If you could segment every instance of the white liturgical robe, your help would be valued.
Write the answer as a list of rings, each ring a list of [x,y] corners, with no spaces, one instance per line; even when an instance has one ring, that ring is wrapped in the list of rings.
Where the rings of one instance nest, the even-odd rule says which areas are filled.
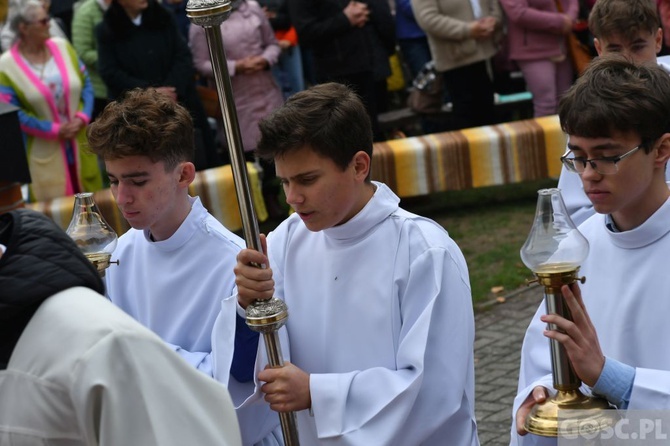
[[[193,368],[167,347],[161,339],[128,316],[102,296],[87,288],[75,287],[58,293],[42,303],[24,330],[10,358],[7,369],[0,371],[0,444],[4,446],[176,446],[195,445],[240,446],[241,440],[236,415],[229,395],[225,387]]]
[[[670,199],[639,227],[625,232],[613,232],[606,228],[604,215],[596,214],[578,227],[590,243],[590,252],[579,273],[586,277],[586,283],[580,285],[586,308],[596,329],[603,354],[607,357],[635,367],[635,377],[628,409],[645,410],[670,410],[670,325],[667,320],[670,313],[670,276],[667,264],[670,251]],[[518,394],[515,400],[513,412],[515,417],[518,408],[535,386],[542,385],[553,391],[551,372],[549,342],[542,333],[546,325],[538,319],[546,310],[543,302],[529,325],[523,344]],[[556,445],[558,440],[529,434],[523,437],[518,436],[513,425],[511,445]],[[583,386],[587,394],[589,389]]]
[[[152,241],[148,230],[131,229],[119,239],[118,246],[112,257],[121,262],[106,271],[107,294],[112,302],[145,326],[155,332],[193,366],[211,376],[211,334],[213,325],[221,308],[221,299],[231,295],[235,287],[233,270],[237,254],[244,245],[243,240],[225,228],[206,211],[199,198],[189,198],[193,206],[187,217],[174,234],[166,240]],[[235,306],[230,306],[226,324],[230,338],[235,334]],[[230,368],[232,349],[226,356]],[[228,377],[221,381],[227,383]]]
[[[375,182],[376,191],[365,207],[347,223],[318,232],[311,232],[295,213],[268,236],[268,253],[275,283],[275,295],[286,301],[289,311],[287,326],[279,332],[285,358],[309,374],[312,410],[298,411],[297,420],[301,445],[478,445],[474,409],[474,375],[473,358],[474,322],[467,266],[460,250],[444,229],[434,222],[402,210],[398,198],[387,186]],[[257,371],[266,357],[261,347]]]

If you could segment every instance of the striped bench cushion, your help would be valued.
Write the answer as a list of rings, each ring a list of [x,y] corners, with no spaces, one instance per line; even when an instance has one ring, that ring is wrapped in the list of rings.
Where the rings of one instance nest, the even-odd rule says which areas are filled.
[[[401,197],[409,197],[439,192],[507,184],[546,178],[557,178],[561,170],[560,156],[564,153],[566,145],[566,135],[562,132],[557,115],[546,117],[395,140],[391,140],[374,144],[371,178],[385,183]]]

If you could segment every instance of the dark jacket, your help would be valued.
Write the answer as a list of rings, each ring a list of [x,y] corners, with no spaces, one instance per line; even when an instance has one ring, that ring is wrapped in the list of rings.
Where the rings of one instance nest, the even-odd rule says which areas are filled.
[[[213,135],[208,123],[204,108],[197,94],[195,83],[195,73],[191,53],[187,44],[178,29],[173,15],[154,0],[149,0],[148,7],[142,14],[142,22],[140,26],[135,26],[117,1],[113,1],[100,24],[95,28],[98,41],[98,71],[107,86],[110,99],[115,99],[128,89],[169,86],[175,87],[179,103],[189,110],[202,137],[204,147],[196,149],[196,168],[199,170],[220,165]]]
[[[268,19],[274,31],[281,30],[288,30],[292,25],[288,10],[288,5],[286,0],[258,0],[259,4],[268,11],[276,14],[274,18]]]
[[[387,0],[362,0],[370,8],[370,21],[362,28],[352,27],[343,12],[350,0],[289,0],[289,9],[291,20],[297,31],[300,45],[311,48],[314,60],[314,65],[318,80],[323,81],[335,76],[374,71],[375,59],[374,44],[377,37],[386,52],[386,57],[390,56],[395,48],[395,25]]]
[[[20,209],[0,215],[0,243],[6,246],[7,250],[0,260],[0,369],[5,369],[15,345],[34,313],[44,300],[57,293],[76,286],[88,287],[99,293],[104,295],[104,286],[95,268],[66,233],[45,215],[35,211]]]
[[[190,51],[186,42],[179,33],[173,15],[153,0],[149,0],[149,5],[142,15],[142,24],[136,27],[116,0],[114,1],[104,15],[103,21],[96,29],[99,46],[99,71],[108,88],[110,98],[115,99],[125,90],[150,87],[171,86],[176,87],[180,102],[188,99],[195,93],[194,78],[194,70]]]

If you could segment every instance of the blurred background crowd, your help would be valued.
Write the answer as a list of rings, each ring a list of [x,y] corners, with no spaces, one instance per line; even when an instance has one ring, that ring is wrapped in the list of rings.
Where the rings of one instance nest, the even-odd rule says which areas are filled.
[[[376,142],[403,136],[409,132],[428,133],[492,124],[514,118],[496,111],[496,103],[507,94],[526,93],[532,98],[532,117],[556,114],[558,98],[577,77],[568,53],[566,36],[575,35],[596,55],[586,21],[594,0],[232,0],[233,13],[220,25],[246,154],[253,161],[259,121],[282,104],[287,97],[311,85],[329,81],[344,83],[354,88],[368,108]],[[94,191],[104,187],[104,166],[86,150],[86,128],[110,100],[133,88],[152,88],[189,108],[196,127],[196,167],[200,170],[228,163],[225,133],[216,101],[216,91],[203,28],[191,26],[186,14],[187,0],[0,0],[0,101],[17,105],[31,173],[30,200],[44,200],[83,191]],[[276,204],[279,190],[271,165],[264,165],[263,193],[271,213],[282,212]],[[418,119],[414,129],[380,125],[380,117],[400,108]],[[670,0],[657,0],[663,28],[670,25]],[[665,40],[661,54],[668,53]]]

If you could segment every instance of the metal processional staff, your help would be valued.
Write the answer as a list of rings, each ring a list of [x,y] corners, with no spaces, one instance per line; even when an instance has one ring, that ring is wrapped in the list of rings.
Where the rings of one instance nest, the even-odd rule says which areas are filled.
[[[211,61],[224,124],[233,175],[241,216],[245,241],[249,248],[261,251],[260,233],[252,198],[237,115],[233,99],[232,88],[221,35],[220,26],[229,16],[232,11],[231,0],[189,0],[186,9],[187,15],[193,24],[204,28]],[[251,329],[262,333],[271,367],[280,367],[284,365],[277,332],[286,322],[288,315],[287,307],[283,301],[274,297],[272,299],[256,302],[246,308],[246,321]],[[279,413],[285,446],[299,446],[295,412]]]

